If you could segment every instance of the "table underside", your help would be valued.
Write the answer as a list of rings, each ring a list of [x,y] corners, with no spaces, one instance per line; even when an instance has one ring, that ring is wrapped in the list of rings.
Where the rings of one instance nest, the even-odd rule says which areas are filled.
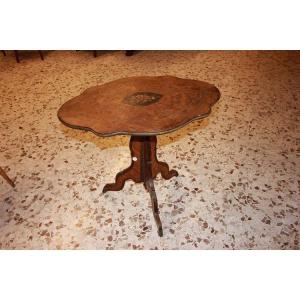
[[[175,170],[169,170],[169,167],[167,163],[158,161],[156,151],[157,140],[156,136],[131,136],[129,147],[131,152],[131,165],[127,168],[117,174],[114,183],[106,184],[103,189],[103,193],[110,191],[117,191],[122,190],[125,184],[126,180],[132,179],[135,183],[143,183],[146,190],[149,192],[151,200],[153,213],[156,224],[158,228],[158,235],[163,236],[162,224],[159,216],[159,212],[156,193],[153,180],[159,172],[164,179],[169,179],[174,176],[178,176],[178,172]]]

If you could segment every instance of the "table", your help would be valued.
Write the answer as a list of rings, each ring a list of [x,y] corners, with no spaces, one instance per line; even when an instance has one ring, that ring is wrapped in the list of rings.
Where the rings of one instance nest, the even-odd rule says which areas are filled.
[[[58,118],[64,124],[72,128],[90,131],[102,137],[117,135],[131,135],[129,146],[131,154],[131,165],[116,175],[115,182],[106,184],[103,189],[103,193],[110,191],[118,191],[123,189],[126,180],[131,179],[136,183],[142,183],[150,195],[153,213],[159,236],[163,236],[162,224],[160,219],[156,193],[153,180],[159,172],[165,180],[178,175],[177,170],[170,170],[167,163],[158,161],[156,153],[157,135],[165,134],[177,130],[194,120],[208,117],[212,106],[220,97],[220,92],[214,85],[201,81],[179,78],[172,76],[144,76],[142,77],[130,77],[117,80],[98,86],[89,88],[79,95],[63,104],[58,111]]]

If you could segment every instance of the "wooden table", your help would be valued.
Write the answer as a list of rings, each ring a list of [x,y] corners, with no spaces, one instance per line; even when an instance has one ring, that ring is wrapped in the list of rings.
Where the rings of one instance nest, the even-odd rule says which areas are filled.
[[[137,183],[143,183],[151,198],[153,213],[160,237],[163,233],[153,180],[159,172],[165,180],[178,175],[177,171],[169,169],[168,163],[158,161],[156,153],[157,135],[164,134],[177,130],[194,120],[207,117],[211,111],[211,107],[220,97],[220,92],[215,86],[205,82],[195,80],[183,79],[171,76],[159,76],[157,77],[132,77],[121,79],[87,89],[81,94],[62,105],[58,112],[58,118],[64,125],[77,129],[91,131],[96,134],[103,137],[117,135],[131,135],[129,146],[131,153],[131,165],[126,169],[118,173],[114,183],[106,184],[103,189],[103,193],[110,191],[118,191],[123,188],[126,180],[131,179]]]

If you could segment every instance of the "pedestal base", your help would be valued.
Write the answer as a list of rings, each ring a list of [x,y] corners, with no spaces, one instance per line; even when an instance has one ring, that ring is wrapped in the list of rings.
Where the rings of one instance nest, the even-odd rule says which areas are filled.
[[[115,183],[106,184],[103,189],[103,193],[110,191],[120,191],[124,186],[126,180],[131,179],[137,183],[143,182],[145,188],[149,193],[151,198],[153,214],[158,228],[159,237],[163,235],[162,225],[159,216],[159,212],[153,180],[159,172],[164,179],[169,179],[174,176],[178,176],[178,172],[174,170],[169,170],[169,167],[167,163],[158,161],[156,154],[156,148],[157,140],[156,136],[132,136],[130,140],[129,148],[130,147],[132,163],[128,168],[120,172],[116,176]]]

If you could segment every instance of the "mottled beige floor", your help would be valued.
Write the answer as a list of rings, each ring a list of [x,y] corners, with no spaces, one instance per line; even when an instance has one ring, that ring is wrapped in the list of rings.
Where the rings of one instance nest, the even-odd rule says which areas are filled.
[[[299,142],[300,52],[288,52],[158,51],[140,52],[132,57],[126,57],[122,51],[102,52],[97,58],[93,58],[92,52],[50,51],[45,54],[45,61],[41,61],[37,53],[20,53],[21,63],[17,65],[11,52],[4,58],[0,53],[0,89],[1,115],[0,164],[16,182],[16,188],[12,188],[0,177],[0,248],[5,249],[284,249],[299,249]],[[150,199],[143,186],[127,182],[123,191],[101,194],[104,184],[112,181],[116,173],[129,165],[128,137],[99,138],[92,134],[66,128],[57,120],[56,113],[61,104],[89,87],[123,77],[137,75],[160,75],[165,74],[212,82],[221,90],[222,96],[207,120],[195,122],[179,131],[159,138],[159,157],[180,172],[179,177],[166,181],[159,178],[155,182],[164,230],[164,237],[158,237],[150,206]]]

